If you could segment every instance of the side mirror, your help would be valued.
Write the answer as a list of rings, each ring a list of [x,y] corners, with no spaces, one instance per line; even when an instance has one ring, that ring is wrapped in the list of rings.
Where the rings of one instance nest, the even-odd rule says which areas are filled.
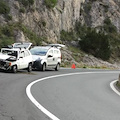
[[[48,58],[53,57],[52,55],[48,55]]]

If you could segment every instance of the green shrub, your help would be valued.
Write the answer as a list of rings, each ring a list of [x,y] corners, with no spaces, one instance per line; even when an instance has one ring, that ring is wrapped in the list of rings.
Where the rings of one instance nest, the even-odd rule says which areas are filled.
[[[28,0],[30,5],[33,5],[34,4],[34,0]]]
[[[108,12],[109,6],[107,5],[103,5],[105,13],[106,12]]]
[[[98,58],[100,58],[104,60],[108,60],[109,59],[111,54],[109,41],[109,37],[106,35],[102,33],[98,33],[94,30],[90,30],[92,31],[88,31],[86,35],[84,37],[80,42],[80,46],[82,50],[93,55]]]
[[[10,26],[6,25],[4,26],[0,26],[0,48],[10,44],[13,44],[14,43],[13,34],[13,30]]]
[[[22,33],[24,33],[26,37],[28,37],[31,42],[35,45],[41,45],[41,42],[46,40],[46,37],[41,37],[37,35],[32,31],[28,28],[20,23],[13,23],[15,24],[3,25],[5,26],[0,26],[0,48],[4,46],[9,44],[13,44],[14,42],[14,31],[16,30],[20,30],[24,32]]]
[[[14,38],[12,37],[3,36],[1,37],[0,38],[0,48],[4,47],[5,46],[10,45],[14,43]]]
[[[76,37],[73,31],[67,32],[63,30],[60,32],[60,39],[63,41],[72,41],[76,40]]]
[[[37,35],[32,31],[25,26],[21,24],[19,25],[19,29],[21,29],[24,33],[30,40],[34,45],[41,45],[41,42],[45,40],[47,38],[43,37],[40,37]]]
[[[26,7],[34,4],[34,0],[20,0],[22,4]]]
[[[0,26],[1,30],[1,33],[6,36],[11,37],[13,36],[14,32],[13,27],[9,25],[3,25],[5,26]]]
[[[21,2],[25,7],[29,5],[29,4],[28,0],[21,0]]]
[[[110,19],[111,18],[107,18],[104,20],[104,24],[103,28],[105,32],[110,33],[117,33],[117,29],[112,23]]]
[[[54,8],[56,6],[57,2],[57,0],[45,0],[45,5],[49,8]]]
[[[43,21],[42,22],[43,27],[46,27],[46,23],[47,22]]]
[[[25,13],[25,8],[23,7],[21,8],[20,8],[19,12],[21,13]]]
[[[7,3],[2,0],[0,0],[0,14],[8,14],[10,11],[10,9]]]
[[[9,21],[12,20],[12,15],[8,14],[6,16],[5,14],[5,18]]]

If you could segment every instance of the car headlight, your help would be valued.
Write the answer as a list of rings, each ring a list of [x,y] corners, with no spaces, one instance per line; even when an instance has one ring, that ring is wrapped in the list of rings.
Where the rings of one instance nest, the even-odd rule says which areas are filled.
[[[39,58],[37,59],[36,60],[36,61],[40,61],[42,59]]]

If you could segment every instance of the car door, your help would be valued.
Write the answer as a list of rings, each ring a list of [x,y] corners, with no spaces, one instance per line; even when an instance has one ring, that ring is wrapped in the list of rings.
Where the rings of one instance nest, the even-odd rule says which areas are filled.
[[[53,49],[52,49],[48,51],[47,58],[47,63],[48,67],[53,67],[55,63],[54,64],[55,58],[54,60],[53,51],[54,53]]]
[[[24,67],[24,51],[20,51],[19,56],[17,63],[18,69],[23,69]]]

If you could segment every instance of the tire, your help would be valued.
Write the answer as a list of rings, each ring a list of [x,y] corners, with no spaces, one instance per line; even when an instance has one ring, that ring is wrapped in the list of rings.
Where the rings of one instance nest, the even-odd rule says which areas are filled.
[[[46,69],[46,64],[44,62],[41,69],[41,71],[45,71]]]
[[[55,69],[57,72],[60,68],[60,64],[58,63],[55,68]]]
[[[15,73],[17,73],[17,66],[15,64],[12,68],[12,72]]]
[[[31,72],[32,70],[32,64],[30,62],[27,69],[28,72]]]

